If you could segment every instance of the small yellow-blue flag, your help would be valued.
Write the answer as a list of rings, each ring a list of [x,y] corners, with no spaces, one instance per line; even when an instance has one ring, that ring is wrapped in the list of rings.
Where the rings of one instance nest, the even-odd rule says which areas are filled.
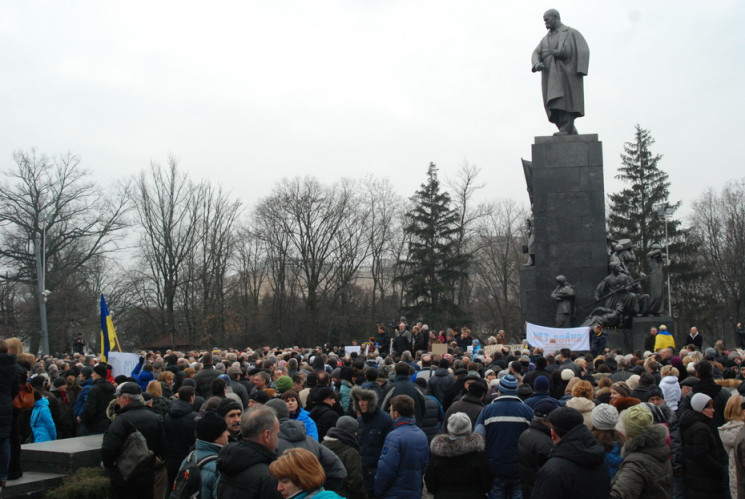
[[[101,334],[101,354],[100,358],[101,362],[108,362],[107,359],[109,352],[113,347],[117,345],[117,338],[113,323],[103,294],[101,294],[100,301]]]

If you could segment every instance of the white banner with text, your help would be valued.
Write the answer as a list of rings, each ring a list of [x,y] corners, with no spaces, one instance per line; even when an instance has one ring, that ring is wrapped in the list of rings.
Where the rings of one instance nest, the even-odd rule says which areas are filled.
[[[562,328],[554,328],[527,323],[526,332],[527,341],[533,347],[538,347],[542,348],[547,352],[557,351],[563,348],[568,348],[573,351],[583,351],[590,350],[590,343],[589,341],[590,327]]]

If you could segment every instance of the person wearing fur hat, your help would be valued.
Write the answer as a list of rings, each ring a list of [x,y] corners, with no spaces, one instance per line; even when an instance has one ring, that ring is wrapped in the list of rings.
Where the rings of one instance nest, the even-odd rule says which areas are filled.
[[[430,459],[424,478],[428,492],[434,495],[434,499],[482,499],[492,486],[493,478],[492,472],[485,454],[485,445],[483,436],[477,433],[471,433],[472,424],[469,416],[463,412],[453,412],[447,420],[447,434],[437,435],[430,444]]]
[[[538,469],[546,462],[554,446],[551,436],[550,425],[548,421],[548,417],[552,411],[560,407],[559,402],[552,398],[545,398],[536,403],[534,407],[534,417],[529,426],[520,436],[518,442],[518,451],[520,475],[523,498],[530,498]]]
[[[336,425],[327,432],[322,444],[334,453],[340,459],[346,470],[347,474],[343,484],[337,491],[345,499],[366,499],[367,495],[364,491],[362,466],[358,441],[356,435],[360,425],[355,418],[345,415],[338,419]]]
[[[670,450],[665,441],[667,431],[662,425],[654,424],[653,415],[645,404],[639,404],[624,411],[622,417],[629,439],[625,443],[621,453],[623,460],[611,483],[611,491],[610,498],[615,499],[635,498],[663,499],[671,497],[672,483],[672,466],[670,460]]]
[[[715,407],[714,400],[708,395],[704,393],[696,393],[690,400],[691,409],[684,412],[681,417],[680,424],[680,429],[682,440],[685,472],[684,476],[687,498],[692,499],[717,498],[724,497],[724,489],[723,470],[724,463],[715,432],[711,424],[715,414]]]
[[[603,448],[598,443],[584,424],[584,418],[579,411],[565,406],[551,412],[548,419],[551,424],[551,432],[555,447],[548,460],[538,471],[532,497],[537,498],[607,498],[610,491],[610,481]]]
[[[380,455],[386,436],[392,429],[392,420],[389,414],[385,413],[378,406],[378,397],[376,392],[359,387],[354,387],[350,393],[354,410],[356,414],[359,427],[357,434],[359,443],[365,490],[370,498],[374,498],[374,480]]]
[[[517,396],[518,382],[514,376],[507,374],[500,380],[498,389],[499,395],[494,401],[483,409],[476,422],[475,432],[485,436],[486,446],[486,453],[495,476],[492,491],[492,495],[496,497],[511,497],[511,494],[519,494],[521,490],[518,461],[518,440],[521,433],[528,428],[533,417],[533,410],[522,402]]]
[[[614,406],[607,404],[600,404],[591,412],[592,434],[605,451],[605,460],[608,467],[610,479],[612,479],[616,472],[622,460],[621,455],[621,448],[626,439],[625,435],[620,432],[616,429],[619,418],[619,412]]]

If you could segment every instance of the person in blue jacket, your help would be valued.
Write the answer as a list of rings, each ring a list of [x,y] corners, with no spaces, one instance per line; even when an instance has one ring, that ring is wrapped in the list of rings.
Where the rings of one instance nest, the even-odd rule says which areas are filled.
[[[310,413],[300,406],[299,396],[296,391],[291,389],[283,393],[280,397],[287,405],[290,419],[298,420],[304,424],[307,436],[309,436],[318,441],[318,430],[315,421],[310,417]]]
[[[391,398],[390,413],[393,423],[393,429],[386,437],[378,464],[374,486],[375,496],[390,499],[405,499],[422,496],[422,479],[429,460],[429,445],[427,437],[422,430],[417,427],[414,418],[414,401],[409,395],[399,395]]]
[[[35,401],[30,420],[31,428],[35,443],[56,440],[57,436],[56,429],[49,406],[49,400],[35,390],[34,395]]]

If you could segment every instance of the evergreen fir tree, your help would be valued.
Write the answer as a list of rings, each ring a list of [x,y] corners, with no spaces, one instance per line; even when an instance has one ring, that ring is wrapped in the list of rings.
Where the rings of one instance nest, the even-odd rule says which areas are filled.
[[[427,320],[434,321],[440,320],[445,321],[462,317],[462,312],[455,302],[455,290],[457,281],[465,275],[469,256],[458,254],[456,242],[458,227],[458,213],[450,207],[451,200],[448,192],[441,192],[435,163],[430,163],[427,174],[427,180],[411,199],[414,207],[407,213],[408,223],[404,230],[409,239],[408,252],[405,260],[397,262],[404,268],[400,278],[402,282],[408,310]]]
[[[638,261],[643,262],[652,245],[656,243],[665,246],[665,218],[668,218],[668,237],[669,241],[680,240],[679,221],[671,218],[681,203],[670,203],[668,174],[659,168],[661,155],[652,153],[651,147],[655,142],[649,131],[642,128],[637,124],[635,128],[635,136],[633,141],[624,144],[624,151],[621,155],[622,164],[616,178],[630,185],[620,192],[609,195],[611,204],[607,222],[610,236],[615,240],[630,239],[634,246]],[[673,244],[670,248],[672,253]]]

